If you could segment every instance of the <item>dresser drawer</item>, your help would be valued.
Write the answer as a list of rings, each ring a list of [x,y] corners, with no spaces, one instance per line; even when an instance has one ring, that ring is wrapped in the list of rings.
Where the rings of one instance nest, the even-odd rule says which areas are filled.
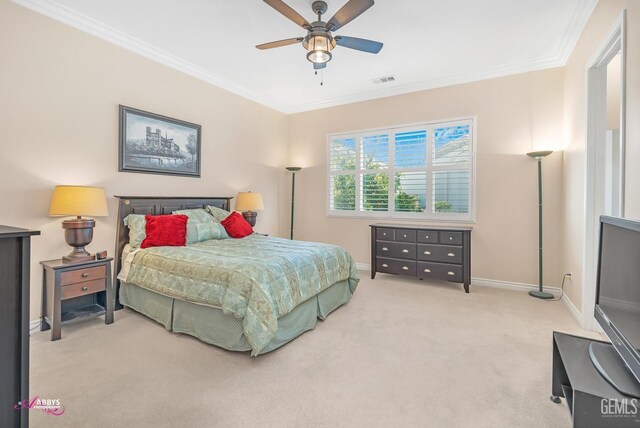
[[[417,242],[420,243],[438,243],[438,231],[422,230],[418,230],[417,233]]]
[[[462,256],[463,254],[462,247],[457,246],[441,245],[417,244],[417,256],[418,260],[452,263],[462,263]]]
[[[437,263],[417,262],[417,272],[416,276],[420,278],[426,278],[444,280],[455,282],[463,282],[463,270],[461,265],[452,265]]]
[[[393,259],[383,258],[378,257],[376,260],[376,267],[377,271],[387,273],[405,275],[416,276],[416,261],[409,261]]]
[[[394,235],[395,230],[390,228],[377,228],[376,233],[376,239],[379,240],[383,240],[390,241],[394,240],[395,234]]]
[[[96,293],[97,292],[106,290],[105,278],[95,280],[78,283],[61,287],[61,299],[64,300],[88,294]]]
[[[60,283],[62,286],[81,282],[88,281],[100,278],[104,278],[106,275],[106,270],[105,266],[97,266],[95,267],[75,270],[66,272],[62,272],[60,275]]]
[[[439,232],[439,242],[443,244],[458,245],[462,245],[462,232],[446,232],[443,231]]]
[[[393,242],[384,242],[378,241],[376,245],[377,252],[376,253],[377,256],[405,259],[409,259],[416,260],[416,244],[409,243]]]
[[[395,239],[396,241],[405,242],[416,242],[416,230],[402,229],[395,229]]]

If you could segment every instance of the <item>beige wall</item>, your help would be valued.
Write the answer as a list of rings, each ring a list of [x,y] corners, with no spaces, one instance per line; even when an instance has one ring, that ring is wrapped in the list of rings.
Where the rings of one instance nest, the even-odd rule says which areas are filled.
[[[332,218],[326,216],[326,136],[330,133],[382,127],[466,116],[477,115],[477,220],[472,235],[472,276],[479,278],[533,284],[537,284],[537,171],[535,162],[524,154],[535,149],[558,147],[562,137],[563,69],[553,69],[403,95],[298,114],[289,115],[289,154],[291,163],[306,168],[297,175],[296,214],[296,235],[298,239],[335,243],[348,249],[358,263],[369,263],[369,225],[377,220]],[[556,153],[544,161],[545,211],[545,283],[558,287],[562,277],[562,153]]]
[[[585,161],[586,75],[587,65],[615,24],[623,9],[627,8],[627,56],[626,73],[627,79],[626,98],[627,114],[626,137],[626,196],[625,217],[640,219],[640,194],[637,189],[637,185],[640,181],[640,169],[636,167],[640,156],[640,123],[637,118],[640,117],[640,3],[636,0],[601,0],[594,11],[565,67],[564,98],[564,121],[566,149],[564,159],[565,226],[564,231],[564,270],[573,272],[573,282],[567,289],[568,295],[575,305],[580,310],[582,302],[582,278],[585,224]]]
[[[286,158],[287,126],[285,115],[180,73],[6,1],[0,0],[0,115],[3,148],[0,160],[0,224],[37,229],[43,236],[33,238],[31,319],[39,317],[42,274],[37,261],[56,258],[70,250],[65,244],[59,219],[46,216],[53,186],[57,184],[101,185],[107,191],[110,217],[97,219],[94,241],[88,248],[92,252],[105,249],[112,255],[115,245],[116,201],[111,195],[151,195],[234,196],[239,191],[250,190],[263,192],[266,210],[258,216],[257,230],[276,235],[282,207],[287,196],[283,193],[286,177],[283,169]],[[187,178],[118,172],[118,104],[131,106],[196,123],[202,125],[202,178]]]

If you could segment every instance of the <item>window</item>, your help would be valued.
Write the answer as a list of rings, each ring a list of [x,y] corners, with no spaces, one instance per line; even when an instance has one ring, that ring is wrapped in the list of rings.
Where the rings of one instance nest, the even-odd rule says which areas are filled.
[[[386,217],[420,219],[474,221],[474,188],[473,184],[474,150],[474,118],[430,123],[421,125],[371,131],[329,135],[328,140],[328,214],[337,216]]]

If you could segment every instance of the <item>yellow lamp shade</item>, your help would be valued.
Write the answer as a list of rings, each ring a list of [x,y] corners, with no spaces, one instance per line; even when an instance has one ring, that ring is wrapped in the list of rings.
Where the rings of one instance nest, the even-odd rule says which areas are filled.
[[[108,216],[108,211],[104,189],[96,187],[80,186],[72,186],[62,185],[55,187],[49,211],[49,216],[91,216],[95,217]]]
[[[250,211],[263,210],[264,208],[263,199],[261,193],[247,192],[239,192],[237,196],[236,205],[235,209],[238,211]]]

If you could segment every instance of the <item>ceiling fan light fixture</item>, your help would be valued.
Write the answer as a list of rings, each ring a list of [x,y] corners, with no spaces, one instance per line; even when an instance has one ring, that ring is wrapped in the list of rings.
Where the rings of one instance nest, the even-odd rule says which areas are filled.
[[[325,63],[331,60],[332,56],[330,52],[336,45],[335,41],[331,36],[324,34],[310,35],[302,45],[308,50],[307,57],[308,60],[313,63]]]

